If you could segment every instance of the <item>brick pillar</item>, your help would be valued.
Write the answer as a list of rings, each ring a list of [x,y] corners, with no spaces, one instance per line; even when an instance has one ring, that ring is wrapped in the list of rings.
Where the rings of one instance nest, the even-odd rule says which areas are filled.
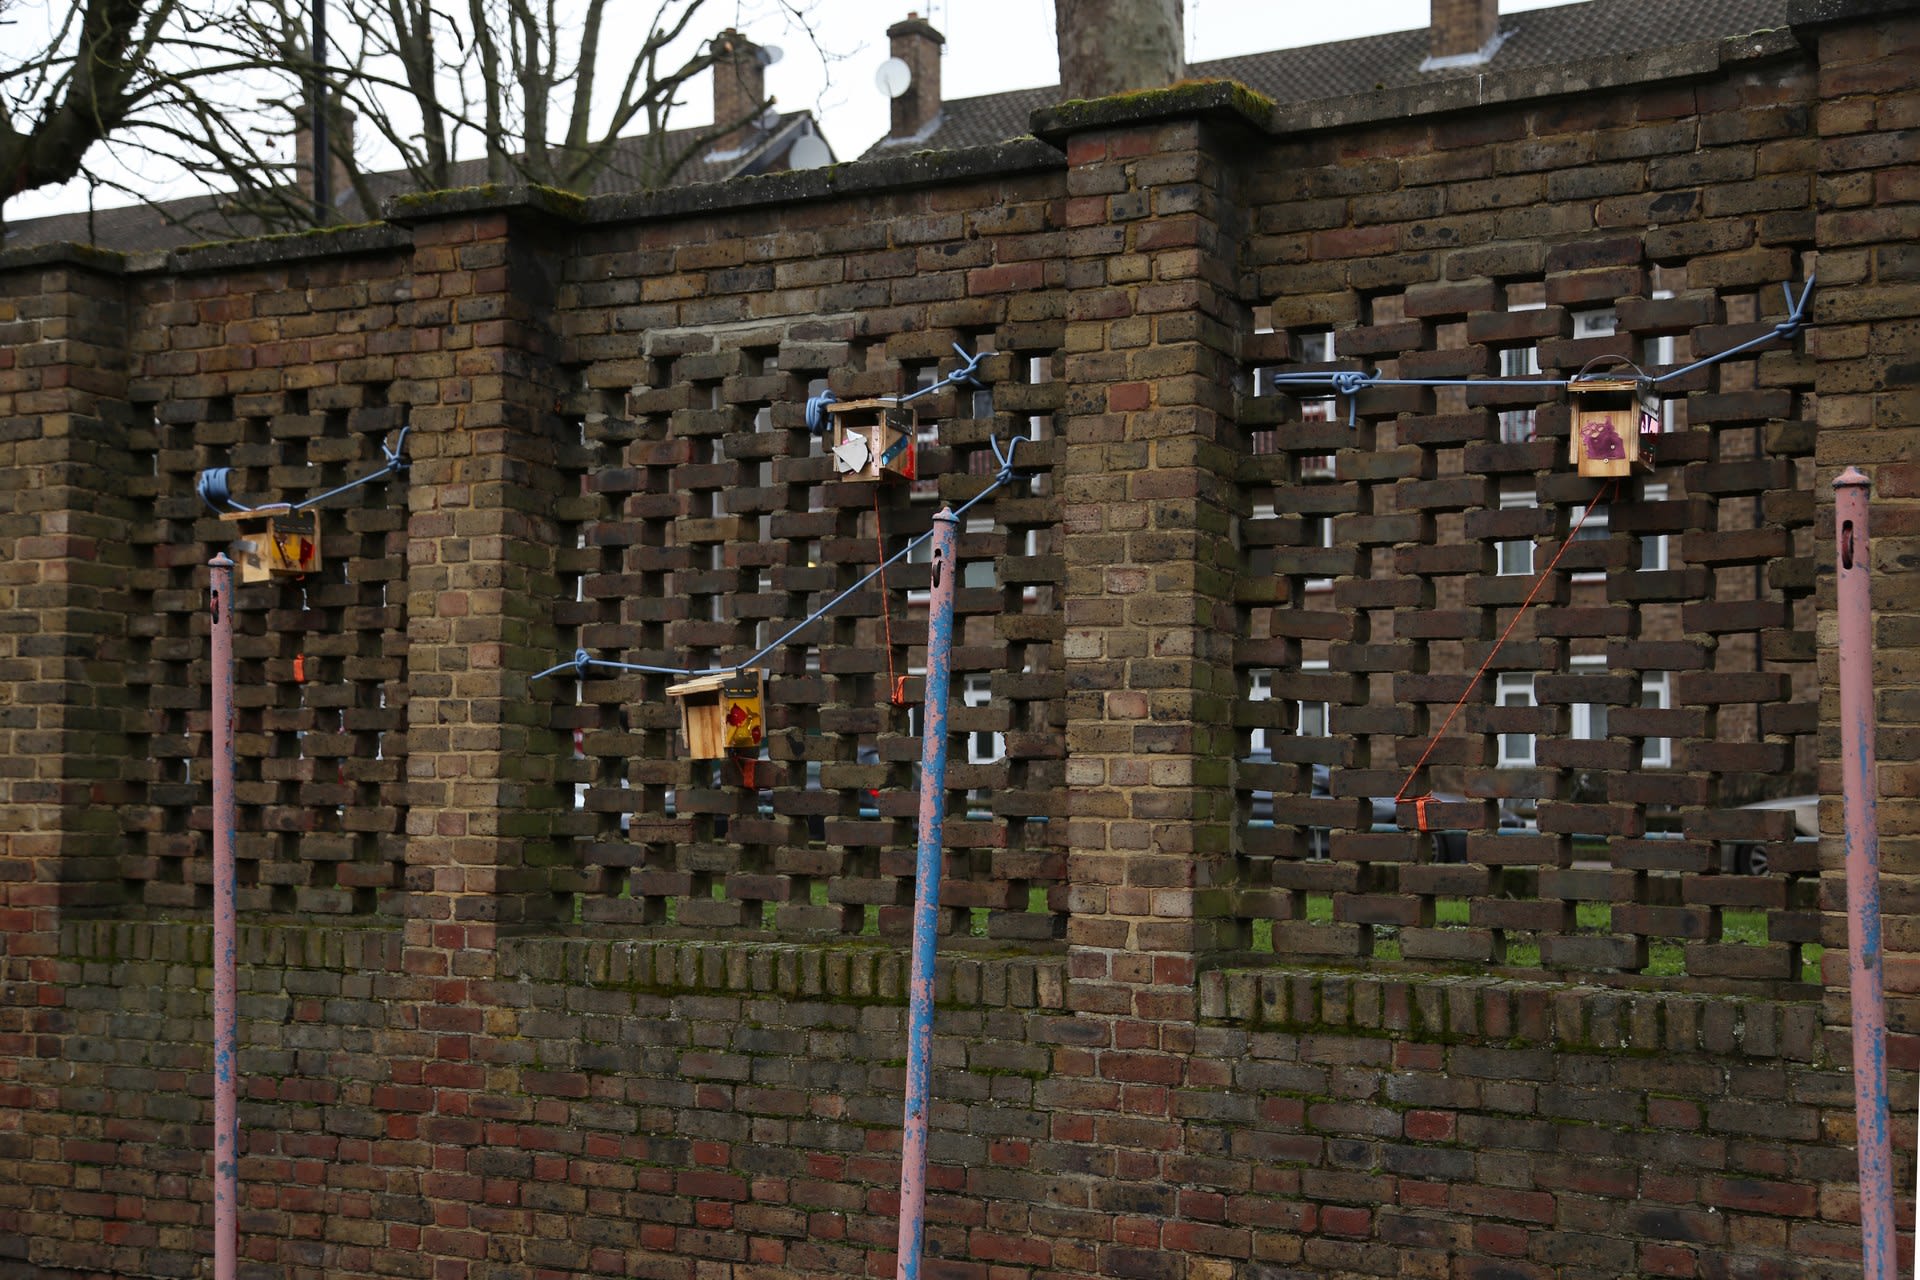
[[[1040,113],[1035,123],[1069,155],[1068,269],[1064,502],[1068,700],[1072,1006],[1112,1019],[1110,1050],[1177,1051],[1190,1035],[1196,959],[1229,944],[1222,880],[1232,866],[1234,480],[1232,468],[1235,214],[1217,156],[1241,124],[1224,86],[1175,91],[1164,114],[1129,120],[1141,108],[1113,102]]]
[[[1806,348],[1817,364],[1816,536],[1819,553],[1822,831],[1840,833],[1842,814],[1834,576],[1833,477],[1852,464],[1870,476],[1874,663],[1885,981],[1893,1063],[1911,1066],[1915,1050],[1910,1031],[1920,1024],[1920,733],[1920,579],[1909,568],[1920,554],[1920,393],[1913,376],[1913,337],[1920,314],[1920,253],[1911,232],[1920,211],[1920,173],[1894,143],[1903,124],[1896,103],[1913,100],[1920,73],[1908,51],[1920,34],[1920,18],[1910,13],[1799,31],[1817,49],[1819,70],[1818,283]],[[1829,912],[1823,965],[1829,1049],[1844,1061],[1849,1052],[1844,866],[1838,834],[1827,834],[1823,851],[1823,900]],[[1795,17],[1833,15],[1847,6],[1795,4]]]
[[[553,662],[550,619],[557,588],[553,568],[561,540],[552,512],[562,494],[554,406],[559,387],[547,354],[563,226],[534,202],[472,209],[453,196],[410,205],[404,217],[414,228],[412,299],[398,315],[412,347],[396,356],[393,399],[410,407],[408,646],[409,675],[408,966],[417,973],[465,975],[487,971],[498,929],[556,918],[565,910],[557,890],[555,769],[562,749],[549,724],[553,688],[531,689],[528,676]]]
[[[61,909],[92,907],[118,901],[119,804],[125,799],[127,760],[124,663],[130,522],[125,309],[118,259],[65,245],[0,254],[0,482],[0,981],[44,976],[30,959],[53,952]]]

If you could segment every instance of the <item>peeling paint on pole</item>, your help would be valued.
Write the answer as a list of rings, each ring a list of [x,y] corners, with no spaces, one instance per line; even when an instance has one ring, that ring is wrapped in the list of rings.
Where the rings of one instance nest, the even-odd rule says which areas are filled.
[[[1836,481],[1836,559],[1845,864],[1847,884],[1852,1040],[1863,1257],[1862,1280],[1895,1280],[1897,1263],[1890,1148],[1882,937],[1880,914],[1874,707],[1871,666],[1873,651],[1870,582],[1868,477],[1851,466]]]
[[[234,565],[223,553],[210,562],[213,817],[214,1123],[214,1280],[234,1280],[237,1270],[237,1180],[238,1140],[237,1093],[236,936],[233,621]]]
[[[947,729],[956,582],[957,517],[944,508],[934,516],[926,687],[923,709],[923,743],[910,988],[897,1266],[897,1280],[918,1280],[924,1231],[935,969],[948,745]]]

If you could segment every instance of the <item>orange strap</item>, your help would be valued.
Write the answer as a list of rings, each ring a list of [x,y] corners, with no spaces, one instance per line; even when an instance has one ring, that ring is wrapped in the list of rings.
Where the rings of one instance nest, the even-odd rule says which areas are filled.
[[[1395,797],[1396,804],[1407,799],[1406,792],[1457,715],[1526,611],[1593,510],[1615,488],[1616,482],[1609,479],[1598,491],[1573,525],[1564,541],[1544,570],[1539,574],[1521,605],[1517,610],[1460,697],[1428,744]],[[1415,800],[1417,828],[1422,831],[1428,830],[1426,810],[1429,794]]]
[[[894,669],[894,647],[891,629],[890,602],[885,574],[886,554],[881,512],[879,486],[874,487],[874,502],[877,554],[880,565],[879,580],[883,609],[885,644],[887,658],[889,701],[894,706],[905,706],[905,676],[896,676]]]

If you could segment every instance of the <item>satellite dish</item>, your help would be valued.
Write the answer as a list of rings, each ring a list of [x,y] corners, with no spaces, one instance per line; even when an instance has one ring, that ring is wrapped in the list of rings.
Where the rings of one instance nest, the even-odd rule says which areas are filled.
[[[787,162],[789,167],[796,170],[822,167],[832,162],[831,151],[823,139],[817,135],[807,135],[797,140],[788,153]]]
[[[891,57],[880,64],[876,71],[875,81],[880,90],[891,98],[897,98],[903,95],[912,84],[912,70],[905,61],[896,57]]]
[[[777,45],[758,45],[755,56],[761,66],[770,66],[780,61],[784,54],[784,50]]]
[[[777,126],[781,118],[781,114],[777,106],[769,105],[762,113],[758,121],[760,128],[769,130]]]

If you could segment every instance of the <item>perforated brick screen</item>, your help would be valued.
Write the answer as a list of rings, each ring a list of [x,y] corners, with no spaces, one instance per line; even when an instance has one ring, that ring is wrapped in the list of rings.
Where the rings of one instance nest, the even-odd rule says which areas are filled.
[[[320,281],[312,289],[248,291],[177,304],[207,316],[203,324],[162,330],[143,390],[164,397],[141,403],[128,440],[139,460],[133,495],[148,514],[134,525],[127,662],[130,803],[118,810],[128,838],[119,870],[132,899],[157,908],[206,907],[210,898],[211,804],[208,561],[244,535],[195,495],[198,476],[212,467],[231,468],[230,492],[242,505],[300,501],[380,469],[404,419],[382,380],[305,378],[311,389],[217,396],[196,396],[197,352],[231,353],[218,338],[228,322],[271,313],[328,333],[360,333],[368,291]],[[405,588],[407,519],[404,484],[358,486],[315,508],[322,556],[318,572],[237,587],[235,671],[238,904],[242,910],[349,915],[393,913],[404,861],[407,670]]]
[[[1628,362],[1656,375],[1766,332],[1785,310],[1780,294],[1690,280],[1681,261],[1646,261],[1638,238],[1571,245],[1546,254],[1545,271],[1488,280],[1270,299],[1249,339],[1243,398],[1239,795],[1242,885],[1235,910],[1251,945],[1286,955],[1485,963],[1546,969],[1797,981],[1817,932],[1817,843],[1796,839],[1791,810],[1739,808],[1756,797],[1815,792],[1811,364],[1786,350],[1734,361],[1666,385],[1652,468],[1616,482],[1578,477],[1568,458],[1569,398],[1563,387],[1381,387],[1337,398],[1270,381],[1276,371],[1369,368],[1398,379],[1559,379]],[[1425,834],[1410,800],[1431,793]]]
[[[1050,477],[1055,450],[1057,324],[1009,324],[888,334],[846,317],[751,326],[654,328],[643,361],[581,365],[565,409],[579,441],[567,460],[580,494],[564,504],[563,598],[555,607],[565,642],[634,665],[696,670],[742,662],[851,589],[829,614],[765,655],[765,748],[716,761],[688,760],[671,674],[597,672],[558,693],[552,721],[578,743],[570,778],[578,918],[706,930],[849,935],[906,933],[912,904],[925,646],[926,557],[917,553],[860,587],[878,564],[930,529],[934,511],[981,495],[999,470],[989,439],[1030,438],[1015,454],[1019,475],[964,513],[952,683],[942,928],[954,937],[1041,943],[1063,936],[1065,852],[1057,508]],[[804,414],[808,397],[829,387],[842,399],[911,392],[958,366],[952,346],[985,353],[981,388],[944,389],[918,400],[917,481],[842,481]]]

